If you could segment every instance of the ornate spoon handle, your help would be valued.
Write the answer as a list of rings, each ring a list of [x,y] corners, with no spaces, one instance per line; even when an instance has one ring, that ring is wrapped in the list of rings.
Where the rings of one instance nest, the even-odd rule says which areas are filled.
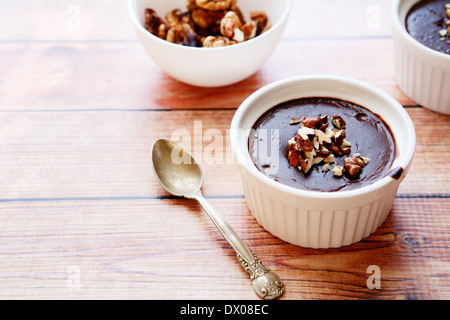
[[[250,275],[254,289],[261,298],[269,300],[279,297],[284,291],[284,286],[280,277],[275,273],[266,268],[256,254],[246,246],[234,230],[210,204],[203,196],[199,190],[193,194],[185,197],[197,200],[206,212],[221,233],[237,253],[237,256],[243,267]]]

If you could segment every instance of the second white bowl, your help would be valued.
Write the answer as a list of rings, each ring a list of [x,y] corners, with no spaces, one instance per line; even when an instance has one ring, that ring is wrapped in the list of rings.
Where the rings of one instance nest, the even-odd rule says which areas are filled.
[[[173,78],[188,84],[204,87],[215,87],[233,84],[250,76],[258,70],[271,54],[279,42],[287,22],[291,6],[291,0],[239,0],[237,3],[247,20],[251,11],[265,11],[272,26],[267,32],[250,40],[234,45],[217,48],[205,48],[189,47],[171,43],[161,39],[148,32],[143,26],[145,8],[153,8],[162,18],[168,12],[177,8],[185,11],[187,0],[168,0],[164,1],[150,0],[129,0],[128,9],[132,24],[143,47],[160,68]]]

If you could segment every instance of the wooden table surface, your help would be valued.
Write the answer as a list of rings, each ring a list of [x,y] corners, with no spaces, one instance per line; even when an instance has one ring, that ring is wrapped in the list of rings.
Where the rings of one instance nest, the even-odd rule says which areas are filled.
[[[281,299],[450,299],[450,118],[427,110],[405,96],[397,86],[393,76],[393,42],[389,18],[390,0],[294,0],[291,18],[279,46],[258,72],[242,82],[222,88],[197,88],[175,81],[162,72],[141,47],[128,21],[125,1],[98,0],[94,1],[68,0],[10,1],[0,3],[0,299],[259,299],[251,289],[248,275],[241,267],[234,253],[196,202],[171,197],[157,183],[150,165],[150,148],[156,138],[176,138],[180,132],[190,132],[192,141],[182,140],[181,145],[197,150],[205,162],[216,159],[204,149],[210,144],[208,134],[220,132],[224,138],[223,163],[204,165],[204,194],[264,263],[283,278],[286,290]],[[246,205],[239,175],[235,166],[225,161],[231,154],[226,135],[236,109],[252,93],[264,85],[283,78],[309,74],[328,74],[350,77],[367,82],[389,93],[403,105],[413,120],[417,133],[417,150],[410,173],[402,183],[389,218],[373,235],[356,244],[338,249],[308,249],[288,244],[267,233],[252,217]],[[369,289],[367,283],[373,266],[379,266],[381,288]]]

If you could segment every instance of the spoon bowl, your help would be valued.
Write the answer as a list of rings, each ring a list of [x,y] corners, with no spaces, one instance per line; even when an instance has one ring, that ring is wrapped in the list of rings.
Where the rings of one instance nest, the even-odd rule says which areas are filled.
[[[170,140],[163,139],[159,139],[153,144],[152,151],[152,163],[154,172],[158,180],[165,190],[176,196],[197,200],[206,212],[220,232],[236,252],[238,259],[245,271],[249,272],[255,292],[262,298],[269,300],[279,297],[284,291],[284,286],[280,277],[263,265],[261,261],[254,252],[247,247],[228,223],[222,217],[209,203],[203,196],[200,190],[202,184],[203,178],[202,172],[199,166],[189,154],[179,146]]]
[[[152,153],[152,163],[157,179],[166,191],[176,196],[183,197],[193,193],[200,189],[203,179],[203,175],[201,169],[194,159],[178,145],[169,140],[163,139],[159,139],[153,144]]]

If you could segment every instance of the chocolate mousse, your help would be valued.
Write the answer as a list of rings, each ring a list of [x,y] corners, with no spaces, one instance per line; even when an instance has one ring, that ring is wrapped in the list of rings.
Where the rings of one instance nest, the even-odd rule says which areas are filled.
[[[363,107],[350,102],[333,98],[321,97],[314,97],[291,100],[280,104],[268,110],[256,121],[249,135],[249,152],[252,160],[258,170],[272,179],[286,185],[305,190],[328,192],[350,190],[369,185],[390,174],[391,166],[395,156],[395,141],[387,124],[378,116]]]
[[[425,46],[445,54],[450,54],[450,0],[422,0],[413,6],[408,13],[406,19],[406,28],[410,35]]]

